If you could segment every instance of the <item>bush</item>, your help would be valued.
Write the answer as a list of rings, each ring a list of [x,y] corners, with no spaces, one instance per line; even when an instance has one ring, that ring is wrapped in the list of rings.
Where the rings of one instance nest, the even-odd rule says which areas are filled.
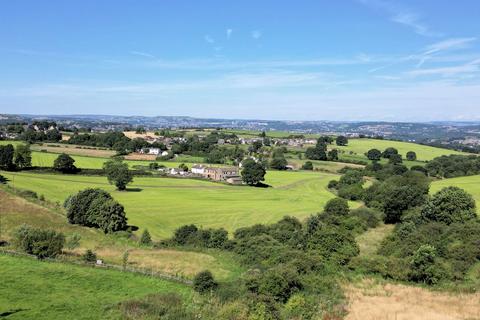
[[[330,189],[338,189],[339,183],[337,180],[330,180],[327,186]]]
[[[349,213],[349,209],[348,202],[344,199],[340,198],[336,198],[332,199],[327,202],[324,208],[324,212],[331,215],[338,216],[347,216]]]
[[[83,254],[82,259],[87,263],[96,263],[97,259],[97,257],[96,253],[89,249]]]
[[[301,169],[304,170],[313,170],[314,168],[313,163],[311,161],[307,161],[302,165]]]
[[[183,245],[184,245],[191,241],[191,238],[195,236],[198,230],[196,226],[192,224],[193,225],[185,225],[177,229],[174,234],[173,240],[176,244]]]
[[[258,281],[258,293],[261,294],[273,297],[276,300],[283,303],[289,299],[291,295],[301,289],[302,285],[295,271],[285,267],[278,267],[267,270],[261,277]]]
[[[207,270],[198,273],[194,278],[193,282],[193,286],[194,290],[200,293],[205,293],[214,290],[218,285],[219,284],[215,281],[211,272]]]
[[[152,240],[149,232],[148,229],[145,229],[142,234],[140,239],[139,242],[141,245],[145,245],[149,246],[152,245]]]
[[[62,252],[63,247],[65,243],[65,238],[63,234],[52,230],[44,230],[31,227],[27,225],[22,225],[16,232],[14,237],[17,247],[26,253],[35,255],[40,259],[49,258],[53,258]]]
[[[436,262],[436,251],[434,247],[430,245],[421,245],[415,253],[412,259],[411,264],[411,279],[418,282],[423,282],[429,284],[436,284],[442,277],[442,271],[439,266]]]

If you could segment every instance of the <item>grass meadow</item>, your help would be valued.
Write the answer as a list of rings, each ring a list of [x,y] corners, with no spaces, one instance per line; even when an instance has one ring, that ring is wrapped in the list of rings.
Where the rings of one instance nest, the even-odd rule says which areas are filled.
[[[480,213],[480,175],[473,175],[475,176],[470,176],[453,178],[434,181],[431,185],[430,192],[432,194],[436,192],[445,187],[452,186],[456,186],[461,188],[465,190],[473,196],[476,201],[477,205],[477,213]]]
[[[141,230],[147,227],[155,239],[170,237],[175,229],[182,225],[193,223],[205,227],[222,227],[231,232],[240,227],[261,223],[273,223],[287,215],[292,215],[302,219],[314,213],[320,212],[327,201],[335,196],[326,187],[330,180],[338,178],[338,175],[315,172],[289,172],[269,171],[266,176],[266,183],[272,186],[271,188],[257,188],[245,186],[232,186],[201,180],[170,178],[135,177],[128,191],[118,192],[107,181],[106,177],[33,173],[25,172],[0,172],[9,180],[8,184],[17,188],[33,190],[50,201],[62,203],[70,195],[86,188],[101,188],[106,190],[125,207],[130,224],[138,226]]]
[[[143,297],[148,294],[174,292],[187,298],[193,294],[190,288],[181,284],[121,271],[97,269],[97,268],[50,262],[42,262],[34,259],[23,257],[16,257],[0,254],[0,260],[2,279],[0,291],[0,317],[11,319],[117,319],[121,317],[118,307],[118,303],[130,299]]]
[[[347,146],[335,146],[335,147],[348,153],[350,151],[357,155],[363,156],[366,159],[364,155],[368,150],[375,148],[382,151],[389,147],[396,148],[403,157],[405,159],[407,151],[412,151],[416,152],[418,161],[422,161],[424,162],[443,155],[456,154],[468,154],[452,150],[421,145],[414,143],[396,141],[373,139],[349,139]]]

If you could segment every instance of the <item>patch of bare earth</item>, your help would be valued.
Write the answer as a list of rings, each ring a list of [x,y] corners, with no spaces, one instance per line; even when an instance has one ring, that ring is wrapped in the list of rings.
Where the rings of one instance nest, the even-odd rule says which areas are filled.
[[[366,280],[358,284],[348,284],[344,289],[349,302],[347,308],[349,313],[345,320],[467,320],[480,319],[480,293],[472,294],[455,294],[443,292],[434,292],[423,288],[396,284],[380,283],[376,283],[371,280]]]

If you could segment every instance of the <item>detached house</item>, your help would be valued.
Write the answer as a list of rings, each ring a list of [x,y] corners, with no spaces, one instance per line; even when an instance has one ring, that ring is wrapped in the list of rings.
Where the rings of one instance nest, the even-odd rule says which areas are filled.
[[[205,177],[216,181],[223,181],[231,183],[237,180],[238,179],[231,179],[234,178],[239,178],[239,169],[235,167],[206,167],[203,174]]]

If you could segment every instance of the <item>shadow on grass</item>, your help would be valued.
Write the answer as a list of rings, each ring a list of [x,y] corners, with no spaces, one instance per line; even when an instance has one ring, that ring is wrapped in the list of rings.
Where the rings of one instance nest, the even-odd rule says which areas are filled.
[[[127,188],[123,191],[128,192],[140,192],[144,189],[138,188]]]

